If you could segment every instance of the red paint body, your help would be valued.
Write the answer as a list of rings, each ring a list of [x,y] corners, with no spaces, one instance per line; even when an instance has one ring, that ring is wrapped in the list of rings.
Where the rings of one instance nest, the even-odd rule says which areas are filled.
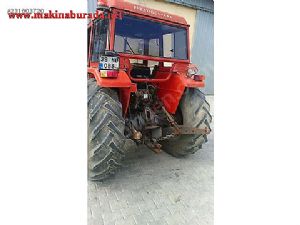
[[[137,91],[137,82],[146,82],[155,85],[157,88],[157,93],[159,98],[163,103],[168,112],[174,114],[178,106],[183,93],[187,87],[194,88],[204,87],[204,76],[199,76],[197,81],[187,76],[187,71],[190,67],[190,48],[188,48],[188,59],[184,60],[169,58],[155,57],[149,56],[120,53],[120,70],[117,78],[102,78],[98,69],[99,63],[90,61],[91,57],[91,51],[89,51],[88,62],[88,74],[96,79],[99,86],[110,88],[115,88],[119,90],[119,95],[123,108],[123,114],[126,115],[130,101],[130,94]],[[171,25],[183,27],[187,30],[187,46],[189,46],[189,26],[184,18],[160,11],[147,8],[120,0],[102,0],[97,3],[109,7],[113,13],[119,12],[133,15],[142,19],[146,19]],[[159,62],[159,66],[154,79],[146,79],[134,78],[130,76],[131,66],[129,59],[149,60]],[[107,48],[113,51],[114,43],[115,19],[111,19],[109,36],[110,44]],[[172,67],[164,67],[163,62],[173,63]],[[93,27],[93,23],[89,23],[89,27]],[[92,32],[89,39],[92,40]],[[90,41],[91,46],[92,41]]]

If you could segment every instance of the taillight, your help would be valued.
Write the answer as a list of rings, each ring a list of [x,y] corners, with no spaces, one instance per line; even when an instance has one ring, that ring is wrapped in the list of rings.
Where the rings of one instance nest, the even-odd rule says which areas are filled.
[[[100,77],[105,78],[117,78],[118,76],[118,70],[100,70]]]
[[[199,71],[193,68],[189,68],[191,69],[188,69],[187,74],[188,77],[193,77],[195,75],[197,75],[195,74]]]

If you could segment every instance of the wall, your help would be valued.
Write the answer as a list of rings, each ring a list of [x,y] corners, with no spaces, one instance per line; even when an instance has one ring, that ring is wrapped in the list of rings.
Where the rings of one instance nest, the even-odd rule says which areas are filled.
[[[182,5],[193,8],[198,9],[204,9],[202,10],[213,12],[214,8],[214,1],[212,0],[166,0],[164,1],[171,2],[177,4]]]
[[[166,0],[168,2],[197,9],[197,13],[195,25],[194,38],[192,41],[192,63],[196,64],[200,69],[200,73],[206,75],[206,84],[204,89],[200,89],[206,94],[214,95],[214,1],[212,0]]]
[[[214,94],[214,14],[206,11],[198,10],[196,20],[197,20],[195,30],[195,38],[193,42],[192,53],[192,63],[197,64],[200,69],[200,73],[206,75],[205,88],[201,90],[206,94]]]

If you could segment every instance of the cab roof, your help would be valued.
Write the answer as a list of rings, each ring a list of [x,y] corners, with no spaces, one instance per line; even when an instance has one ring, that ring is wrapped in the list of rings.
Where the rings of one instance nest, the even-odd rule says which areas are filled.
[[[98,6],[102,6],[111,8],[115,8],[121,10],[127,11],[138,14],[167,21],[170,22],[188,26],[187,21],[183,17],[172,14],[158,10],[153,9],[139,5],[135,4],[122,0],[98,0]]]

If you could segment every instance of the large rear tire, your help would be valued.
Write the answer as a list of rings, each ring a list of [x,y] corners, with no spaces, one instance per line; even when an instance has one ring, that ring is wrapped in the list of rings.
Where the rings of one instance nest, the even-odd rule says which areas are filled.
[[[100,181],[108,177],[112,174],[119,168],[124,157],[124,150],[125,138],[124,136],[125,122],[122,116],[122,106],[118,99],[117,93],[111,89],[106,88],[102,88],[98,86],[95,79],[89,79],[88,82],[88,176],[90,180]]]
[[[209,132],[211,130],[210,125],[212,118],[211,114],[209,113],[210,107],[209,103],[205,100],[205,96],[200,90],[193,88],[188,88],[185,92],[181,100],[176,114],[179,115],[178,123],[188,127],[203,128],[203,129],[207,128]],[[207,141],[207,134],[203,135],[181,135],[178,137],[164,141],[162,143],[162,149],[168,153],[176,157],[182,157],[187,155],[192,154],[201,149],[203,144]]]

